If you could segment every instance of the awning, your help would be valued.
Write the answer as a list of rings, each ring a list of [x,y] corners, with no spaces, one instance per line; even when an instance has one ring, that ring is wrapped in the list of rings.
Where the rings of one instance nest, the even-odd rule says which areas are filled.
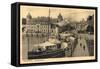
[[[69,37],[70,39],[74,41],[76,39],[73,37]]]
[[[51,43],[47,41],[48,42],[46,42],[39,44],[39,47],[43,47],[52,46],[57,45],[52,43]]]
[[[61,45],[62,48],[64,49],[68,47],[68,43],[67,42],[63,42]]]
[[[73,34],[67,33],[63,33],[59,35],[62,37],[71,36]]]
[[[54,44],[58,44],[62,42],[57,39],[53,38],[49,38],[49,42]]]

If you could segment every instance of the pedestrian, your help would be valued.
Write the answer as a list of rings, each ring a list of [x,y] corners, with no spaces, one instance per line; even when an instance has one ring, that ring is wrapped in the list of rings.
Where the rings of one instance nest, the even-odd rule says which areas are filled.
[[[85,44],[83,47],[84,51],[85,49]]]
[[[80,43],[81,48],[82,47],[82,43]]]

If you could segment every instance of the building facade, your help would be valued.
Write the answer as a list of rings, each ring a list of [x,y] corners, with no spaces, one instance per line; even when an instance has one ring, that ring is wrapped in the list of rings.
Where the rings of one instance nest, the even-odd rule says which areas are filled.
[[[22,25],[23,23],[22,28],[23,34],[29,33],[30,34],[35,34],[40,33],[38,34],[48,35],[49,34],[50,35],[55,34],[56,30],[55,31],[55,27],[52,26],[52,23],[57,23],[57,22],[62,20],[62,15],[60,14],[59,13],[58,18],[42,17],[32,18],[31,14],[29,12],[27,16],[25,20],[25,18],[22,19]]]

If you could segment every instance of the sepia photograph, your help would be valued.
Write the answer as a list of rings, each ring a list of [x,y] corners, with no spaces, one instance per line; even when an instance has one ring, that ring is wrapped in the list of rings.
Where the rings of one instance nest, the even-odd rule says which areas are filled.
[[[96,15],[96,10],[94,9],[77,8],[63,7],[57,7],[39,6],[35,6],[21,5],[20,8],[20,62],[21,64],[30,63],[38,63],[53,62],[70,61],[90,60],[94,60],[96,59],[95,55],[96,51],[95,52],[96,48],[95,44],[96,42],[96,33],[95,28],[96,23],[95,19]]]

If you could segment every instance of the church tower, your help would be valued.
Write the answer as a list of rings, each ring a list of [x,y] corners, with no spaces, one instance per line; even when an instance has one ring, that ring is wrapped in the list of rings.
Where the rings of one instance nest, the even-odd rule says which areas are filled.
[[[62,21],[63,19],[63,18],[61,14],[62,13],[59,13],[58,18],[58,22]]]

